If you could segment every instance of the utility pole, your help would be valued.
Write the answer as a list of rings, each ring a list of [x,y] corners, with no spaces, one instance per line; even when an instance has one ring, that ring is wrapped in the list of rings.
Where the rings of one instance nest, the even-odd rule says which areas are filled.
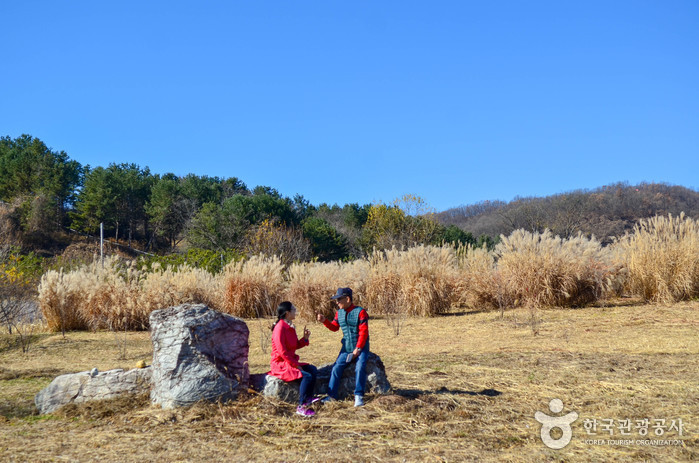
[[[103,223],[100,223],[100,258],[102,269],[104,266],[103,247]]]

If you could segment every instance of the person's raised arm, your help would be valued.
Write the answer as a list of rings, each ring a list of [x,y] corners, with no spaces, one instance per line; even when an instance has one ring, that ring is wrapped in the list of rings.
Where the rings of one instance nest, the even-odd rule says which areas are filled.
[[[327,319],[323,314],[318,313],[317,316],[317,320],[322,323],[323,323],[325,327],[334,332],[339,330],[340,328],[339,323],[337,320],[337,312],[334,319],[332,322]]]
[[[310,330],[309,331],[305,325],[304,327],[304,336],[297,341],[297,349],[300,348],[304,347],[309,345],[309,338],[311,333]]]

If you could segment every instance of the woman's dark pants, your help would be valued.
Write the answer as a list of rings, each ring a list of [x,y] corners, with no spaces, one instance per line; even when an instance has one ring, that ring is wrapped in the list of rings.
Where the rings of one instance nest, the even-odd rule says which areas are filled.
[[[308,364],[310,365],[304,365],[299,368],[301,368],[303,377],[302,377],[299,389],[299,404],[302,405],[312,396],[314,391],[317,374],[317,369],[315,366]]]

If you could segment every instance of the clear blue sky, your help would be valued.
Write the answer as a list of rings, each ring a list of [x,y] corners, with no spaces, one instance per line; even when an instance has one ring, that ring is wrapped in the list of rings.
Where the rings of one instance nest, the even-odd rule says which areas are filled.
[[[241,178],[248,186],[269,185],[286,195],[302,194],[312,203],[388,202],[406,193],[418,194],[437,210],[490,199],[510,200],[516,196],[540,196],[623,181],[655,181],[699,188],[699,1],[337,1],[124,1],[116,2],[4,0],[1,5],[0,135],[14,137],[26,132],[83,164],[136,163],[155,172]]]

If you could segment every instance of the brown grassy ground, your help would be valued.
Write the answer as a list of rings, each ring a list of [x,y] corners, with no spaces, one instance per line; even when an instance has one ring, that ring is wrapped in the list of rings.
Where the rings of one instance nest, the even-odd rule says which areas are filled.
[[[77,332],[66,335],[38,334],[25,355],[13,343],[13,338],[0,336],[0,460],[5,461],[532,461],[693,461],[699,460],[699,301],[668,306],[618,303],[614,306],[569,310],[516,310],[505,313],[453,313],[435,318],[408,318],[397,338],[384,320],[371,321],[372,350],[383,357],[395,394],[369,398],[367,406],[355,410],[348,401],[321,408],[316,418],[306,419],[293,415],[293,407],[252,395],[230,405],[202,405],[170,412],[150,407],[146,397],[67,407],[55,415],[37,416],[32,397],[58,374],[91,369],[128,368],[152,355],[148,333],[128,332],[124,357],[123,334]],[[602,432],[587,437],[582,422],[586,419],[683,419],[684,437],[669,431],[663,438],[682,441],[680,446],[593,445],[585,439],[619,439],[618,431],[611,437]],[[563,400],[565,413],[577,411],[571,444],[561,450],[550,450],[541,443],[535,411],[549,413],[548,404],[553,397]],[[300,351],[302,358],[318,365],[333,361],[341,336],[313,323],[312,346]],[[260,334],[264,322],[251,321],[251,372],[263,372],[268,368],[268,356],[261,351]],[[628,439],[641,439],[636,429]]]

